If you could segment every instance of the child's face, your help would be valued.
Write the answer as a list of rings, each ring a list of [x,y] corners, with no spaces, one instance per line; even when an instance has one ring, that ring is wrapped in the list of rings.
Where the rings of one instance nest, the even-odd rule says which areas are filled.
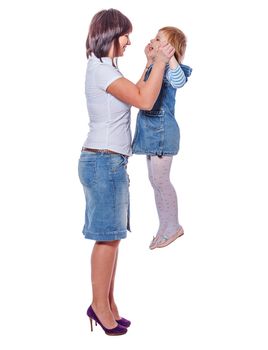
[[[164,33],[165,32],[159,31],[154,39],[151,39],[150,42],[149,49],[150,55],[153,59],[156,56],[158,49],[161,43],[167,42],[167,39]]]

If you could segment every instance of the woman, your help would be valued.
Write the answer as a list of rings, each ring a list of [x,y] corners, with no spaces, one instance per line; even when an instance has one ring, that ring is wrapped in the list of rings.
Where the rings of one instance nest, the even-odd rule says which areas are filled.
[[[126,167],[128,158],[131,154],[130,110],[131,105],[144,110],[151,110],[159,94],[166,64],[175,51],[170,44],[163,44],[159,49],[150,77],[144,86],[139,87],[122,76],[117,66],[117,57],[123,56],[125,49],[130,43],[129,34],[132,30],[132,25],[128,18],[119,11],[114,9],[99,11],[92,19],[86,43],[88,62],[86,77],[86,93],[90,130],[83,146],[79,162],[79,177],[84,189],[86,201],[85,223],[83,231],[85,238],[96,240],[91,257],[91,275],[93,300],[87,311],[92,326],[92,320],[100,324],[107,335],[121,335],[126,333],[131,322],[120,317],[113,295],[119,243],[121,239],[125,238],[129,227],[129,193],[128,189],[129,183]]]

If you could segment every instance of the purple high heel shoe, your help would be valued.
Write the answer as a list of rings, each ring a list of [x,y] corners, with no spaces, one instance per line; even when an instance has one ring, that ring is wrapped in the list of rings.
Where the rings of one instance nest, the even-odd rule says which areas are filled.
[[[117,323],[122,326],[127,328],[128,327],[131,325],[131,321],[128,320],[122,317],[118,320],[116,320]]]
[[[89,318],[90,319],[91,331],[93,331],[92,319],[93,320],[94,320],[96,324],[99,324],[107,335],[113,336],[126,334],[128,329],[119,324],[115,327],[111,329],[106,328],[101,322],[98,318],[93,309],[90,305],[87,311],[87,315]]]

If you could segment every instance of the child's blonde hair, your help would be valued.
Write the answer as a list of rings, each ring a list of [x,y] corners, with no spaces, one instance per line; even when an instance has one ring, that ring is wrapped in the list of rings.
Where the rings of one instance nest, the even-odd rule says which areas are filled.
[[[179,29],[175,27],[169,26],[160,29],[159,31],[163,32],[167,38],[169,44],[170,43],[175,49],[175,53],[174,55],[178,62],[181,64],[182,59],[185,53],[187,40],[185,34]]]

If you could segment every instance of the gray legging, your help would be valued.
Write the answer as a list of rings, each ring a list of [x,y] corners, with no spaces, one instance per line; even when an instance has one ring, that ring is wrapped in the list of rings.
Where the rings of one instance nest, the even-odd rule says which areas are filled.
[[[155,200],[159,218],[159,227],[157,235],[164,235],[168,237],[175,234],[179,227],[180,227],[178,219],[178,211],[177,196],[174,188],[170,181],[170,171],[173,158],[172,156],[164,156],[160,157],[156,156],[147,156],[147,163],[149,179],[154,190]]]

